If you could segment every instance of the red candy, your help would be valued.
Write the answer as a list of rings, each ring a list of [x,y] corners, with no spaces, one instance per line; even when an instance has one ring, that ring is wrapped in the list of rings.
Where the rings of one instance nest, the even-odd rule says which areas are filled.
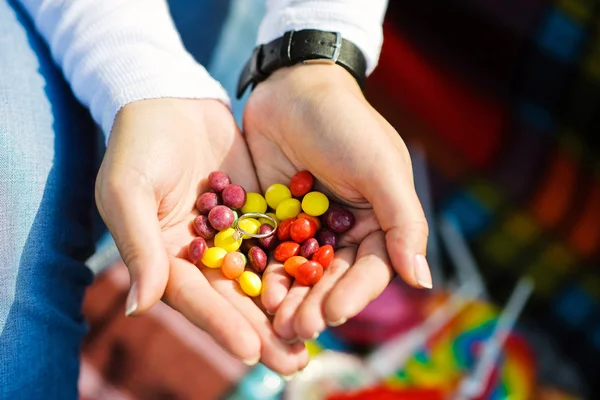
[[[274,233],[273,235],[263,238],[258,239],[260,246],[265,250],[271,250],[275,248],[277,244],[277,237]],[[265,234],[271,232],[274,228],[268,224],[261,224],[258,234]]]
[[[317,230],[316,224],[311,220],[304,218],[297,218],[292,224],[290,228],[290,235],[291,239],[298,243],[301,243],[314,236]]]
[[[300,250],[300,255],[308,259],[309,258],[315,253],[317,252],[319,248],[319,244],[317,240],[314,238],[309,238],[303,243],[302,244]]]
[[[312,188],[314,180],[313,176],[310,172],[306,171],[302,171],[295,174],[292,178],[290,182],[290,189],[293,196],[297,197],[301,197],[308,193]]]
[[[222,200],[219,194],[210,192],[207,192],[200,195],[197,199],[196,203],[196,207],[201,214],[208,214],[215,206],[223,204]]]
[[[315,261],[308,261],[301,265],[300,265],[296,271],[295,277],[296,281],[301,285],[308,286],[312,286],[320,280],[323,275],[324,270],[322,265]]]
[[[219,232],[211,226],[209,222],[208,217],[204,215],[198,215],[193,222],[193,228],[197,235],[206,240],[209,240],[215,238],[213,237]]]
[[[210,223],[213,228],[220,231],[228,228],[232,226],[235,220],[235,217],[232,210],[226,206],[220,205],[215,207],[209,212],[208,217]]]
[[[284,262],[288,259],[299,254],[300,246],[299,244],[291,241],[285,241],[287,242],[280,243],[277,247],[274,252],[274,258],[280,262]]]
[[[208,178],[208,182],[211,189],[216,192],[219,193],[232,182],[226,173],[219,171],[214,171],[209,174]]]
[[[296,218],[289,218],[284,220],[282,220],[277,229],[277,236],[280,241],[286,241],[290,239],[290,229],[293,223],[295,222]]]
[[[248,261],[250,265],[257,273],[261,273],[265,270],[267,263],[267,256],[263,250],[259,246],[255,246],[250,248],[248,252]]]
[[[241,209],[244,205],[246,201],[246,192],[240,185],[234,184],[230,184],[224,188],[221,194],[223,203],[224,205],[233,209]]]
[[[312,256],[312,260],[317,262],[321,264],[323,268],[327,268],[332,261],[334,256],[334,248],[330,245],[326,245],[319,248]]]
[[[347,231],[353,227],[355,223],[355,218],[352,212],[340,206],[335,204],[331,204],[328,210],[324,215],[324,221],[327,226],[333,231],[337,233],[343,233]]]
[[[313,221],[316,225],[316,227],[317,231],[321,229],[322,224],[320,219],[317,217],[309,215],[303,212],[296,217],[299,218],[305,218]]]
[[[205,241],[202,237],[197,237],[192,240],[188,247],[188,258],[190,262],[194,264],[198,263],[203,256],[207,248],[207,245]]]

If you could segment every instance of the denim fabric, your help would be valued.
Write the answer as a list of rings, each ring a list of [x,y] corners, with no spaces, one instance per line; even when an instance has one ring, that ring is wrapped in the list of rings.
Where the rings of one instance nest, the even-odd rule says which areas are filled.
[[[17,2],[12,0],[0,0],[0,399],[76,399],[80,344],[87,330],[81,314],[81,305],[86,286],[92,282],[93,274],[82,262],[94,252],[95,236],[95,213],[93,185],[98,165],[99,143],[97,130],[88,113],[74,98],[60,72],[53,63],[46,46]],[[226,2],[218,0],[174,0],[172,10],[175,20],[184,28],[184,43],[198,47],[189,50],[205,64],[215,45],[221,24],[226,16]],[[190,39],[195,33],[194,25],[206,30],[203,42]],[[192,12],[186,5],[195,7]]]

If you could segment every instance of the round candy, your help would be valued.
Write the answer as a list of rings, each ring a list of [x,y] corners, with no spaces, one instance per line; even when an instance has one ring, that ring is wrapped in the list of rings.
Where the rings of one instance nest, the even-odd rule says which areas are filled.
[[[262,288],[262,282],[260,277],[256,273],[249,271],[244,271],[239,278],[239,283],[242,289],[248,296],[253,297],[259,296],[261,292]]]
[[[294,198],[290,198],[282,201],[278,206],[276,210],[276,215],[279,220],[284,220],[290,218],[296,217],[300,213],[302,209],[300,201]]]
[[[287,259],[284,264],[284,268],[287,274],[288,273],[291,277],[295,277],[298,267],[308,261],[305,257],[299,256],[294,256]]]
[[[301,243],[314,236],[317,230],[314,221],[304,218],[297,218],[293,223],[290,228],[290,235],[291,239],[297,243]]]
[[[279,244],[276,248],[274,252],[274,258],[280,262],[284,262],[291,257],[295,256],[299,254],[300,246],[298,243],[288,241]]]
[[[318,251],[319,247],[318,241],[314,238],[309,238],[303,243],[302,244],[300,250],[300,254],[302,257],[309,258],[315,253]]]
[[[352,212],[336,204],[331,206],[324,216],[324,223],[333,231],[337,233],[343,233],[347,231],[353,227],[355,223],[355,218]]]
[[[250,213],[265,213],[267,209],[267,205],[266,201],[262,195],[258,193],[250,192],[246,196],[246,201],[241,210],[243,214]]]
[[[330,230],[324,228],[317,232],[315,236],[320,246],[329,245],[331,245],[334,249],[337,248],[337,243],[338,241],[337,234]]]
[[[237,279],[244,271],[246,263],[246,258],[242,253],[236,252],[227,253],[227,254],[224,258],[222,266],[222,271],[225,276],[229,279]]]
[[[229,177],[226,173],[219,171],[214,171],[209,174],[208,178],[208,182],[211,189],[218,193],[220,193],[227,186],[232,182]]]
[[[188,247],[188,258],[191,263],[196,264],[202,257],[207,248],[206,241],[201,237],[197,237],[192,240]]]
[[[265,252],[258,246],[253,246],[248,252],[248,258],[250,266],[258,273],[262,273],[265,269],[267,265],[267,256]]]
[[[215,206],[223,204],[222,200],[219,194],[211,192],[207,192],[201,194],[196,201],[196,207],[201,214],[208,214]]]
[[[246,192],[240,185],[234,184],[230,184],[224,188],[221,194],[222,198],[223,204],[233,209],[237,209],[242,208],[246,201]]]
[[[258,239],[260,246],[265,250],[270,250],[275,248],[277,244],[277,234],[273,234],[267,237]],[[262,224],[259,230],[259,233],[262,234],[270,233],[274,229],[272,225],[266,224]]]
[[[235,218],[233,211],[225,205],[220,205],[215,207],[210,211],[208,215],[208,219],[212,227],[220,231],[229,228],[233,225]]]
[[[312,216],[319,216],[325,213],[329,207],[329,201],[326,195],[320,192],[311,192],[305,195],[302,201],[302,210],[306,213]]]
[[[206,240],[214,239],[212,238],[219,232],[212,227],[207,216],[203,215],[197,215],[193,221],[193,226],[194,230],[198,235]]]
[[[320,263],[323,268],[327,268],[332,261],[334,256],[334,248],[330,245],[324,245],[317,250],[312,256],[312,260]]]
[[[270,220],[266,218],[259,218],[259,220],[261,223],[262,224],[268,224],[272,226],[274,226],[273,222]],[[279,225],[281,221],[277,218],[276,214],[270,212],[265,214],[271,217],[276,221],[277,225]]]
[[[312,188],[314,180],[313,176],[310,172],[306,171],[302,171],[295,174],[292,178],[290,182],[290,186],[291,192],[295,197],[301,197],[308,193]]]
[[[279,225],[277,229],[277,235],[278,239],[282,241],[286,241],[290,239],[290,230],[293,223],[295,222],[296,218],[289,218],[284,220],[283,220]]]
[[[323,269],[322,265],[317,262],[313,261],[307,261],[307,262],[299,266],[296,272],[295,277],[296,282],[302,285],[307,286],[311,286],[315,284],[320,280],[323,275]]]
[[[207,248],[201,260],[203,264],[207,267],[212,268],[219,268],[222,266],[224,258],[227,254],[227,251],[219,247]]]
[[[274,184],[269,186],[265,193],[265,198],[268,205],[273,209],[277,209],[278,205],[284,200],[292,198],[292,194],[290,190],[285,185],[281,184]]]
[[[244,231],[250,234],[257,234],[259,231],[261,224],[257,219],[251,218],[245,218],[238,222],[238,227]],[[244,234],[243,239],[248,239],[252,237]]]
[[[232,228],[228,228],[220,232],[215,236],[214,241],[214,245],[219,248],[226,250],[227,252],[231,252],[235,251],[239,249],[242,243],[242,239],[235,240],[233,236],[236,230]]]
[[[296,217],[299,218],[305,218],[311,220],[315,222],[317,231],[319,231],[321,228],[322,224],[320,218],[319,218],[315,216],[308,215],[307,213],[303,212],[302,212]]]

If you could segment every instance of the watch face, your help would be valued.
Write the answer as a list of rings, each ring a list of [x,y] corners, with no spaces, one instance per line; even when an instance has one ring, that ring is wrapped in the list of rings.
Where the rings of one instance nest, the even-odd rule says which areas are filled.
[[[354,390],[372,385],[376,382],[375,378],[371,375],[365,367],[360,358],[352,355],[330,351],[324,351],[313,358],[303,372],[288,383],[284,393],[284,400],[321,400],[327,399],[329,395],[346,391]]]

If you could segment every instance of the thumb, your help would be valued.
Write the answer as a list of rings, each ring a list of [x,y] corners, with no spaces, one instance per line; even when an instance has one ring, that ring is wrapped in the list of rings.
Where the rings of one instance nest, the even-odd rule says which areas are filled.
[[[114,239],[123,260],[129,270],[131,281],[131,285],[126,304],[126,315],[141,314],[162,298],[166,287],[169,271],[169,262],[165,246],[162,239],[160,226],[157,215],[158,206],[152,188],[148,185],[111,183],[102,191],[97,191],[98,208]]]
[[[428,225],[414,186],[410,164],[402,162],[403,158],[395,153],[394,156],[377,163],[373,167],[379,171],[373,171],[368,175],[371,180],[371,184],[362,186],[374,188],[363,195],[372,204],[379,223],[385,233],[386,246],[395,270],[408,284],[420,288],[432,288],[432,280],[429,266],[425,257],[429,230]]]

